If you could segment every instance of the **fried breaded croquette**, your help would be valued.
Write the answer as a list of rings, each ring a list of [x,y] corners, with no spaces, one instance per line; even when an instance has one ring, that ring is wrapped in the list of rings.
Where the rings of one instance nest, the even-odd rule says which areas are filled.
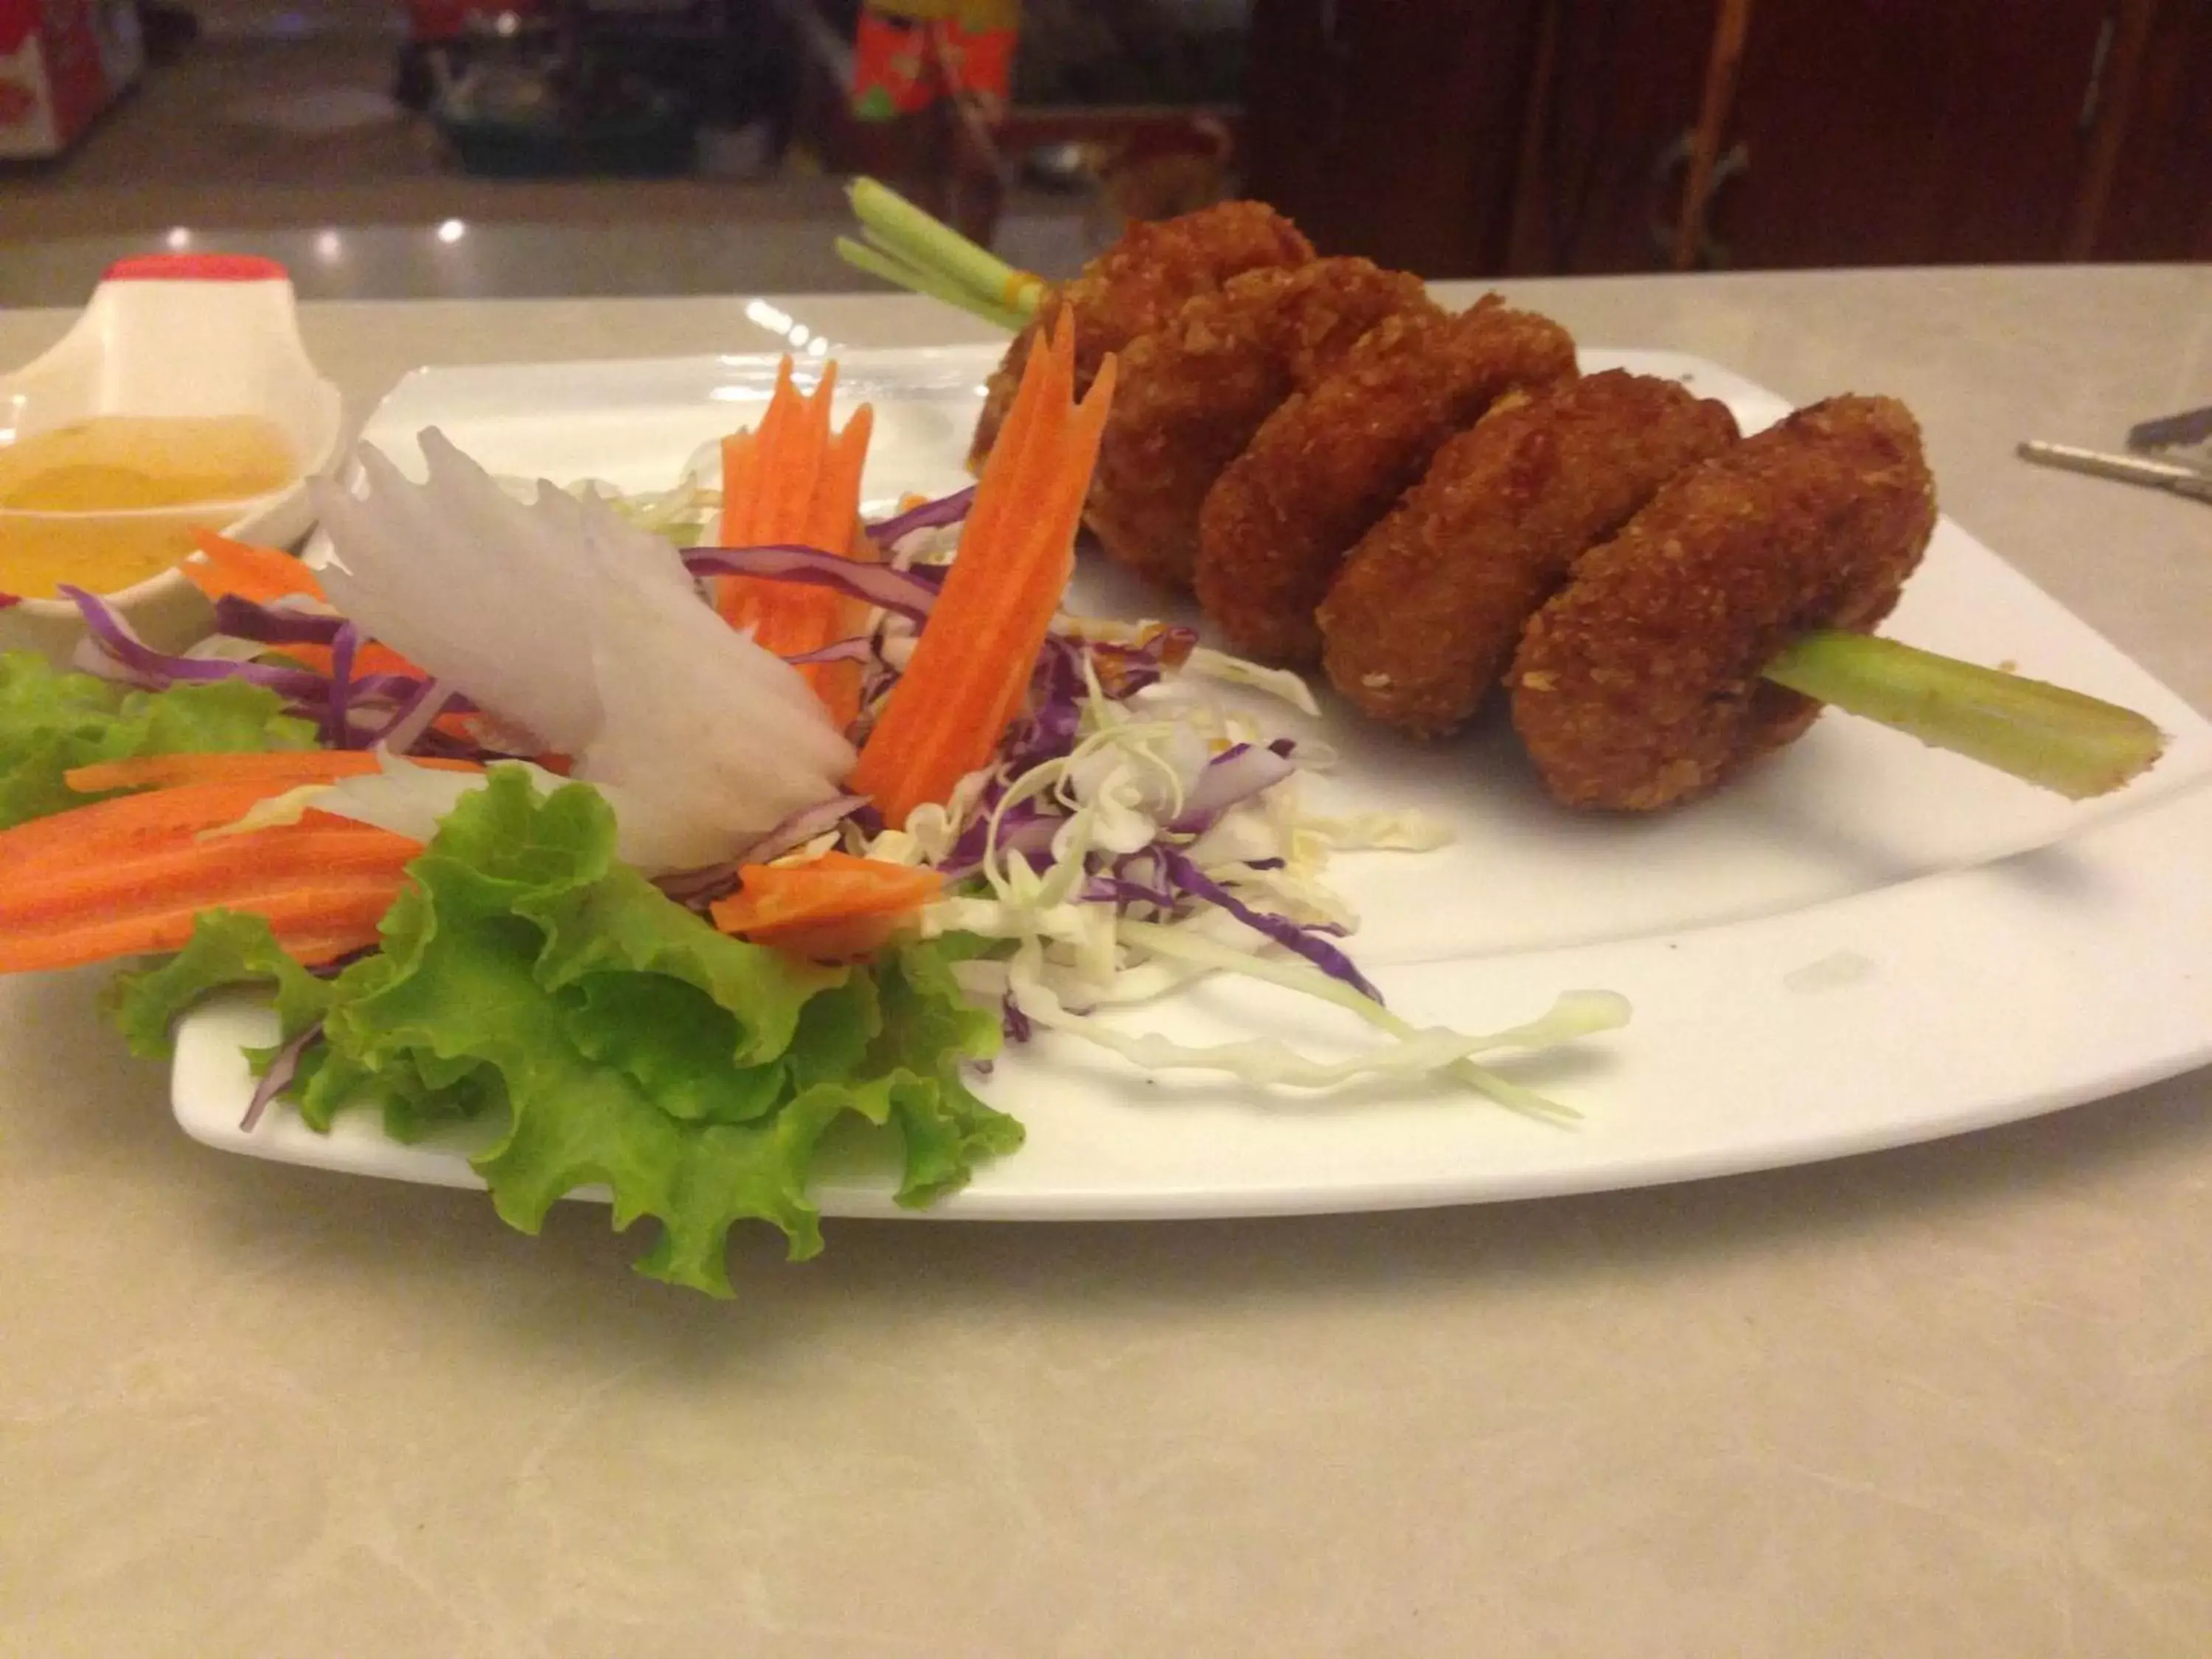
[[[969,465],[978,466],[991,447],[1010,406],[1032,343],[1064,308],[1073,311],[1077,325],[1076,392],[1085,392],[1104,357],[1165,323],[1186,301],[1248,270],[1302,264],[1315,258],[1311,246],[1289,221],[1263,203],[1231,200],[1162,222],[1133,223],[1115,244],[1086,264],[1079,275],[1046,295],[1036,319],[1017,336],[988,382],[986,399],[971,444]]]
[[[1109,556],[1161,586],[1188,587],[1197,552],[1200,510],[1210,488],[1275,409],[1298,387],[1327,374],[1377,323],[1401,314],[1439,315],[1419,278],[1358,258],[1324,258],[1297,265],[1248,271],[1186,301],[1166,325],[1132,341],[1121,353],[1117,392],[1103,434],[1085,520]]]
[[[1737,423],[1724,404],[1697,397],[1674,380],[1610,370],[1503,398],[1480,422],[1443,444],[1421,481],[1350,551],[1318,613],[1326,670],[1337,689],[1366,714],[1423,738],[1446,735],[1464,724],[1504,671],[1534,611],[1564,582],[1578,556],[1615,533],[1670,477],[1737,441]]]
[[[1463,313],[1394,318],[1359,341],[1336,370],[1276,408],[1212,487],[1200,514],[1195,585],[1200,605],[1235,649],[1268,662],[1303,667],[1319,659],[1322,637],[1314,617],[1345,554],[1423,472],[1438,447],[1511,388],[1540,386],[1576,374],[1575,344],[1566,331],[1550,319],[1510,308],[1492,295]]]
[[[1514,721],[1551,794],[1570,806],[1643,812],[1690,800],[1806,732],[1821,705],[1760,678],[1762,669],[1790,641],[1815,628],[1870,631],[1887,615],[1924,550],[1936,523],[1934,486],[1911,412],[1891,398],[1844,396],[1811,406],[1691,469],[1662,489],[1614,538],[1582,556],[1568,585],[1532,618],[1508,675]]]

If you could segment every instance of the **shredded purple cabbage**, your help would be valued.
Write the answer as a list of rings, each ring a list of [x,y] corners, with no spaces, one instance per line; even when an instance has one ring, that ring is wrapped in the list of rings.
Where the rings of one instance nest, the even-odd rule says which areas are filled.
[[[926,502],[866,528],[868,537],[880,546],[888,550],[905,537],[918,531],[943,527],[963,521],[971,508],[976,489],[971,485],[945,497]]]
[[[1270,939],[1298,954],[1323,972],[1380,1004],[1383,998],[1345,953],[1311,930],[1281,916],[1253,908],[1226,887],[1207,877],[1187,854],[1172,847],[1158,844],[1154,849],[1169,877],[1182,891],[1214,904]]]
[[[435,752],[477,759],[505,751],[452,743],[426,730],[441,712],[476,713],[474,704],[457,692],[413,675],[391,673],[355,676],[351,669],[362,640],[356,629],[341,620],[288,616],[268,607],[251,606],[259,617],[237,617],[251,627],[276,617],[276,629],[303,624],[292,638],[315,643],[325,623],[333,653],[333,675],[273,664],[171,654],[147,647],[111,605],[80,588],[63,588],[87,623],[88,639],[80,645],[76,659],[90,672],[155,691],[178,684],[235,681],[270,690],[286,701],[288,713],[315,723],[326,746],[360,749],[386,742],[402,752]]]
[[[327,645],[332,643],[344,619],[258,604],[235,595],[224,595],[215,603],[216,630],[226,635],[271,645],[301,643]]]
[[[793,544],[738,549],[707,546],[684,550],[685,566],[694,576],[744,574],[830,588],[918,622],[927,617],[937,598],[936,584],[919,579],[914,573]]]
[[[1010,990],[1002,997],[1001,1008],[1002,1030],[1006,1042],[1024,1045],[1033,1037],[1033,1024],[1029,1017],[1020,1007]]]
[[[332,666],[322,723],[322,739],[328,747],[344,749],[356,747],[356,734],[349,712],[353,692],[353,663],[360,636],[357,628],[349,621],[340,626],[332,641]]]
[[[328,683],[325,677],[309,671],[210,659],[198,659],[158,652],[143,643],[117,611],[100,597],[71,585],[58,590],[77,607],[85,622],[91,644],[125,672],[124,677],[149,689],[160,690],[181,682],[213,682],[238,679],[269,689],[293,702],[321,702],[327,695]]]
[[[1009,732],[1001,747],[1000,769],[1004,776],[1015,777],[1045,763],[1066,757],[1076,744],[1087,687],[1082,671],[1082,647],[1077,642],[1055,635],[1047,636],[1032,672],[1026,710]]]
[[[259,1079],[239,1126],[243,1133],[253,1131],[270,1104],[295,1079],[305,1050],[322,1036],[322,1024],[319,1019],[279,1049]]]
[[[1025,799],[1010,806],[998,822],[996,848],[1000,856],[1026,856],[1035,867],[1048,860],[1053,840],[1064,818],[1048,811],[1033,799]],[[996,784],[979,805],[938,869],[949,883],[981,872],[992,829],[992,819],[996,803],[1004,794],[1004,784]]]
[[[1092,875],[1087,878],[1080,895],[1085,902],[1110,902],[1120,908],[1139,902],[1152,905],[1164,915],[1172,915],[1181,905],[1176,895],[1164,889],[1120,877]]]

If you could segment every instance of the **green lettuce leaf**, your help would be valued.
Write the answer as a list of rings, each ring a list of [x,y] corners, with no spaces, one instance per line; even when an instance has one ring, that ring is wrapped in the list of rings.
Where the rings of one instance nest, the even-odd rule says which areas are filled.
[[[945,954],[932,947],[910,946],[878,967],[884,1024],[873,1048],[857,1069],[863,1075],[890,1074],[913,1081],[893,1089],[890,1105],[903,1142],[904,1168],[897,1203],[920,1208],[963,1186],[979,1159],[1018,1151],[1024,1133],[1018,1121],[988,1106],[966,1087],[957,1069],[935,1063],[933,1057],[949,1054],[987,1059],[999,1052],[1002,1030],[998,1016],[968,1001],[955,981]]]
[[[967,1003],[938,946],[915,943],[864,968],[817,966],[726,937],[615,860],[613,815],[596,791],[573,784],[541,797],[520,769],[494,767],[485,787],[463,798],[410,869],[412,883],[384,920],[381,950],[323,981],[290,963],[252,919],[210,916],[177,959],[122,982],[114,1009],[135,1044],[165,1042],[168,1021],[209,990],[256,980],[275,986],[288,1037],[321,1020],[294,1088],[304,1121],[325,1130],[339,1110],[370,1106],[401,1141],[470,1120],[498,1128],[496,1142],[474,1161],[503,1219],[532,1232],[564,1194],[595,1183],[611,1189],[617,1229],[650,1217],[661,1232],[638,1267],[650,1276],[726,1297],[726,1234],[738,1221],[759,1218],[781,1230],[795,1261],[821,1249],[819,1217],[807,1189],[818,1142],[847,1114],[900,1133],[906,1161],[899,1201],[922,1205],[962,1186],[979,1159],[1018,1147],[1021,1127],[980,1101],[960,1079],[964,1065],[997,1052],[997,1018]]]
[[[104,1012],[122,1034],[133,1054],[162,1060],[173,1053],[172,1024],[179,1015],[216,991],[236,987],[269,988],[286,1042],[323,1018],[336,996],[332,982],[316,977],[282,948],[264,917],[216,909],[198,915],[191,938],[181,951],[153,968],[118,974],[104,992]]]
[[[234,681],[182,686],[158,692],[133,690],[88,675],[58,671],[37,653],[0,653],[0,830],[83,805],[100,797],[77,794],[63,782],[64,773],[78,766],[155,754],[290,750],[313,747],[317,735],[313,724],[283,714],[283,702],[273,691]]]

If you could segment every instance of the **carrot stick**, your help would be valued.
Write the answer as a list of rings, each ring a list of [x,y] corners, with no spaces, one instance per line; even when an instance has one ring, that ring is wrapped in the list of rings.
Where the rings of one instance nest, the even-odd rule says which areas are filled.
[[[1032,349],[1025,362],[1015,399],[992,449],[994,455],[1000,449],[1009,451],[1006,462],[996,469],[986,465],[960,538],[963,552],[974,542],[992,546],[1007,507],[1009,487],[1027,475],[1035,446],[1043,434],[1041,429],[1064,417],[1065,393],[1056,397],[1048,380],[1056,367],[1058,332],[1048,337],[1043,349]],[[1072,360],[1068,381],[1072,389]]]
[[[774,944],[795,933],[864,918],[897,922],[909,918],[942,891],[942,878],[934,870],[861,858],[833,850],[803,863],[742,866],[739,891],[709,907],[719,929],[761,943]]]
[[[731,546],[793,544],[854,555],[873,549],[859,532],[860,486],[872,425],[872,410],[864,405],[834,437],[830,428],[837,365],[828,363],[815,392],[803,398],[795,389],[788,356],[780,368],[777,386],[756,431],[725,440],[722,539]],[[761,647],[784,657],[803,655],[831,644],[857,627],[860,607],[832,591],[764,579],[734,576],[721,580],[716,606],[732,626],[748,629]],[[799,670],[841,728],[857,717],[861,673],[858,664],[802,664]]]
[[[70,769],[64,775],[64,782],[77,793],[97,793],[109,790],[222,782],[266,784],[270,794],[296,787],[380,771],[378,757],[368,750],[313,750],[156,755],[95,763]],[[446,770],[481,771],[482,766],[465,761],[424,757],[410,763]]]
[[[796,538],[805,532],[829,443],[830,406],[836,375],[836,364],[826,363],[823,378],[813,397],[799,400],[780,454],[764,453],[760,491],[757,498],[754,534],[757,543]]]
[[[377,926],[405,884],[396,875],[385,880],[342,882],[272,890],[230,892],[210,902],[199,902],[134,916],[101,919],[73,929],[17,937],[0,932],[0,974],[60,969],[129,956],[179,951],[190,939],[198,917],[206,908],[222,908],[264,916],[286,947],[310,963],[379,942]]]
[[[11,886],[50,866],[106,858],[126,859],[161,845],[232,823],[258,803],[289,787],[254,781],[198,783],[110,798],[21,824],[0,833],[0,866]]]
[[[422,846],[411,837],[343,820],[325,819],[313,824],[287,825],[207,842],[183,838],[124,861],[83,861],[41,872],[36,879],[11,882],[0,898],[0,939],[72,931],[94,922],[183,907],[203,910],[226,902],[228,896],[242,890],[280,890],[288,885],[330,885],[370,880],[392,881]]]
[[[775,389],[744,455],[744,476],[736,482],[726,476],[724,482],[724,522],[726,544],[734,546],[758,544],[762,504],[770,472],[787,458],[802,399],[794,385],[792,359],[787,354],[781,360]]]
[[[1079,520],[1117,377],[1117,362],[1110,357],[1104,362],[1091,391],[1064,429],[1056,471],[1032,521],[1033,542],[1024,562],[1038,583],[1028,598],[1032,618],[1041,611],[1047,629],[1073,574],[1073,529]],[[986,726],[1001,735],[1014,718],[1028,687],[1030,669],[1044,633],[1022,619],[1023,612],[1010,609],[1002,631],[985,649],[1008,653],[997,659],[1008,670],[1002,679],[1000,700],[985,718]]]
[[[872,410],[864,404],[829,445],[806,526],[799,538],[801,544],[872,560],[876,552],[860,522],[859,506],[861,478],[872,428]],[[755,638],[767,648],[789,657],[818,650],[860,629],[866,606],[830,589],[785,585],[775,611],[763,617]],[[848,727],[859,714],[863,672],[858,662],[800,664],[799,670],[840,730]]]
[[[758,489],[758,438],[752,430],[742,430],[725,436],[721,445],[723,496],[718,534],[720,544],[726,547],[742,546],[745,516]]]
[[[918,805],[945,799],[963,776],[988,763],[1021,703],[1034,664],[1073,570],[1073,542],[1115,380],[1115,360],[1108,357],[1083,404],[1071,410],[1074,343],[1072,322],[1065,313],[1042,349],[1032,350],[1006,422],[986,465],[960,550],[906,671],[861,753],[850,787],[872,797],[889,823],[898,827]]]
[[[264,604],[283,597],[302,597],[321,601],[326,598],[319,580],[301,560],[283,550],[248,544],[204,530],[194,532],[198,556],[185,560],[179,568],[210,599],[233,595]]]
[[[861,479],[872,430],[872,407],[862,404],[828,444],[820,477],[800,538],[802,544],[832,550],[849,550],[857,520]],[[802,589],[805,592],[824,592],[820,589]]]

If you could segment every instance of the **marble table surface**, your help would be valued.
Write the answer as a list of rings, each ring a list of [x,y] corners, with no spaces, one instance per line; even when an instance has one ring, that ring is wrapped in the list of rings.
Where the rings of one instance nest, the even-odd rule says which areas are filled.
[[[1233,1223],[1057,1225],[834,1224],[826,1255],[790,1270],[757,1237],[735,1250],[740,1299],[720,1304],[638,1279],[596,1207],[563,1205],[538,1239],[509,1233],[478,1195],[331,1176],[212,1153],[173,1126],[161,1066],[130,1060],[97,1024],[95,974],[0,980],[0,1653],[46,1656],[229,1654],[1006,1656],[1578,1655],[1579,1659],[1901,1655],[2193,1659],[2212,1650],[2212,1073],[1961,1139],[1779,1172],[1565,1200],[1406,1213]],[[1702,354],[1802,402],[1847,388],[1896,393],[1921,416],[1948,510],[2203,711],[2212,714],[2212,508],[2161,493],[2028,467],[2011,452],[2029,435],[2115,447],[2130,422],[2212,401],[2212,268],[1882,271],[1528,282],[1507,289],[1593,343]],[[358,419],[413,364],[748,350],[771,344],[738,296],[311,303],[305,336]],[[775,307],[848,345],[973,338],[962,320],[900,299],[779,295]],[[63,330],[63,311],[0,313],[0,363],[21,363]]]

